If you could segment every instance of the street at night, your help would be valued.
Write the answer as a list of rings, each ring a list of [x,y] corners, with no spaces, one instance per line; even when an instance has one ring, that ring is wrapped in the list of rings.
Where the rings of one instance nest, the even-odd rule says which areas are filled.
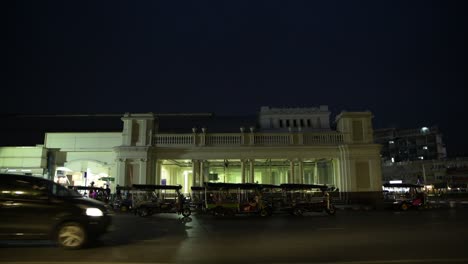
[[[18,263],[75,263],[140,263],[144,262],[161,263],[349,263],[468,263],[468,251],[466,251],[468,211],[463,208],[399,212],[400,211],[340,211],[334,216],[317,213],[296,217],[288,215],[277,215],[267,218],[239,216],[235,217],[217,218],[210,215],[194,215],[189,219],[173,214],[164,214],[143,218],[129,214],[116,214],[111,232],[103,237],[100,242],[92,247],[81,250],[63,250],[48,242],[25,242],[3,241],[0,251],[0,261]]]

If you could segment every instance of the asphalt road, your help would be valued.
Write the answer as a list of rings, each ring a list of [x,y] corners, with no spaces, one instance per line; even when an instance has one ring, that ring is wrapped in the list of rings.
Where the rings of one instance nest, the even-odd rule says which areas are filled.
[[[143,262],[158,263],[323,263],[468,263],[468,209],[433,209],[435,210],[402,212],[384,211],[356,212],[340,211],[334,216],[316,213],[299,217],[280,215],[267,218],[241,216],[226,218],[217,218],[206,215],[194,215],[188,220],[173,214],[163,214],[145,218],[141,218],[133,215],[121,214],[115,216],[112,231],[106,235],[93,247],[72,251],[60,249],[48,241],[27,242],[7,241],[0,241],[0,262],[19,263],[101,263],[139,263]]]

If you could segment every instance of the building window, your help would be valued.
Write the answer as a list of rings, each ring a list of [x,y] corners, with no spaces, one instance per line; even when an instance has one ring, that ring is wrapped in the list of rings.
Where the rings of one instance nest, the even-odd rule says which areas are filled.
[[[311,120],[309,119],[307,119],[307,127],[311,127]]]
[[[426,150],[429,148],[427,146],[423,146],[423,149]]]
[[[297,127],[297,120],[293,120],[293,127]]]
[[[290,127],[290,120],[286,120],[286,127]]]
[[[389,144],[394,144],[394,142],[395,141],[391,140],[390,139]]]
[[[283,126],[283,121],[281,118],[279,121],[279,127],[282,128]]]
[[[300,126],[303,127],[304,127],[304,121],[302,118],[300,121]]]

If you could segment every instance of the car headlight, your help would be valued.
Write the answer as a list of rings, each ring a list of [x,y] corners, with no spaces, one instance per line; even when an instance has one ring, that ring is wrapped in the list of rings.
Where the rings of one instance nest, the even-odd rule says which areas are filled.
[[[86,215],[96,217],[103,216],[103,214],[102,210],[101,210],[97,208],[86,208]]]

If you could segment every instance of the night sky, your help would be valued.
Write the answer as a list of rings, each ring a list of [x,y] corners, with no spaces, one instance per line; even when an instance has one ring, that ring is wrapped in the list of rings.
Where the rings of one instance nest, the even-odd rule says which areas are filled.
[[[311,107],[328,104],[334,115],[343,110],[369,110],[374,113],[374,128],[394,127],[403,128],[438,125],[443,132],[448,151],[452,156],[468,154],[467,114],[465,85],[466,65],[466,4],[462,1],[375,1],[310,1],[116,1],[71,1],[17,1],[2,1],[2,8],[7,14],[2,36],[4,65],[0,109],[1,114],[113,113],[136,112],[172,113],[189,112],[211,112],[221,115],[255,115],[262,105],[276,107]]]

